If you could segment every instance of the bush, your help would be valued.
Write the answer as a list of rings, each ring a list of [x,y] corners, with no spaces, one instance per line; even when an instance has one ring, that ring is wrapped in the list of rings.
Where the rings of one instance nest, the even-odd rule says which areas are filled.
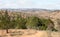
[[[48,26],[47,25],[49,24],[49,20],[48,19],[40,18],[39,21],[39,25],[38,26],[39,30],[46,30]]]
[[[35,29],[39,23],[38,20],[39,22],[39,18],[38,18],[34,16],[31,17],[30,17],[27,19],[27,23],[26,24],[27,28],[31,29]]]
[[[16,23],[16,27],[14,28],[21,29],[26,29],[25,23],[26,25],[26,20],[24,18],[17,16],[16,20],[15,18]]]
[[[44,30],[50,29],[48,30],[52,29],[51,30],[54,28],[54,24],[53,21],[52,21],[49,19],[40,18],[33,16],[31,18],[30,16],[27,20],[27,23],[26,24],[27,28],[32,29]]]

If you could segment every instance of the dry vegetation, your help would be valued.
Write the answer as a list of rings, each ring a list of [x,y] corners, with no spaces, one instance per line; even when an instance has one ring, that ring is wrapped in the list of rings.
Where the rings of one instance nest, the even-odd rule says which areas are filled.
[[[60,11],[50,11],[52,12],[44,11],[38,11],[32,12],[34,11],[30,12],[29,11],[27,12],[23,12],[25,11],[19,12],[12,12],[8,11],[8,14],[10,17],[17,17],[17,15],[22,16],[24,18],[32,16],[37,16],[35,17],[42,18],[51,19],[52,20],[54,24],[54,28],[59,31],[56,31],[58,32],[46,30],[44,31],[45,30],[40,31],[42,30],[29,29],[10,29],[8,30],[9,34],[8,32],[7,34],[5,30],[0,30],[0,37],[60,37]],[[0,11],[0,14],[1,12],[3,16],[4,14],[4,12],[6,11]],[[51,24],[52,25],[50,22],[49,27],[50,25]],[[13,18],[11,18],[11,19],[12,19]]]

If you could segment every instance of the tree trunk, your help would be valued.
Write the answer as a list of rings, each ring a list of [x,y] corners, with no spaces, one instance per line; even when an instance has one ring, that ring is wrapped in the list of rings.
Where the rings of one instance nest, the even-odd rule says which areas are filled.
[[[6,29],[6,33],[8,33],[8,29]]]

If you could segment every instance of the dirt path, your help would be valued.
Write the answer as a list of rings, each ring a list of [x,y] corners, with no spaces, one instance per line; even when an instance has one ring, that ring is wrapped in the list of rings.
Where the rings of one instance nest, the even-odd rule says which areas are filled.
[[[0,37],[60,37],[60,32],[56,32],[44,31],[32,30],[26,30],[28,29],[24,30],[20,29],[19,31],[19,29],[15,30],[16,29],[12,30],[14,29],[10,29],[8,35],[5,30],[0,30]]]

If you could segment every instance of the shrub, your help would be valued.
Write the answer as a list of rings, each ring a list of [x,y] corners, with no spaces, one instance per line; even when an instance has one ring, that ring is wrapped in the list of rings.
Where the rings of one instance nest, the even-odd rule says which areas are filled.
[[[27,28],[31,29],[35,29],[39,23],[38,20],[39,22],[39,18],[35,17],[36,16],[32,16],[27,19],[27,23],[26,24]]]
[[[26,25],[26,20],[20,16],[17,16],[16,21],[15,19],[16,23],[16,28],[19,29],[26,29],[25,23]]]

